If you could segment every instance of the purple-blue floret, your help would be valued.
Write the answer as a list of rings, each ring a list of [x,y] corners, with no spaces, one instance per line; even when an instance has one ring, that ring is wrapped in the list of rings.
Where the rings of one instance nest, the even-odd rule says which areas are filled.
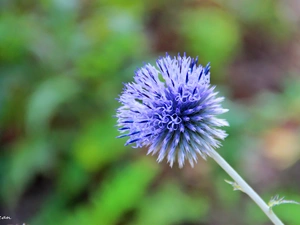
[[[209,62],[205,67],[198,65],[198,58],[194,59],[189,57],[179,55],[173,58],[166,54],[166,57],[160,58],[156,62],[157,67],[147,64],[135,72],[134,82],[125,84],[125,88],[119,99],[121,105],[117,111],[119,131],[123,134],[118,137],[129,137],[125,145],[133,144],[137,147],[149,146],[148,154],[158,154],[158,161],[161,162],[165,157],[171,166],[172,166],[176,160],[181,168],[184,164],[186,158],[192,166],[197,160],[197,154],[201,155],[205,159],[209,156],[211,151],[221,145],[219,140],[223,140],[227,135],[226,132],[218,128],[224,126],[228,126],[227,120],[217,118],[218,115],[227,112],[227,109],[223,109],[220,103],[224,100],[224,97],[217,97],[218,92],[214,92],[215,86],[210,86],[210,66]]]

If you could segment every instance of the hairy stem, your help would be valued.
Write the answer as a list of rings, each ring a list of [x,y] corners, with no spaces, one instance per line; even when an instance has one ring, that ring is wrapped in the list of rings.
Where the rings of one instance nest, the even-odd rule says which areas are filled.
[[[244,180],[224,159],[214,150],[213,150],[210,155],[228,174],[231,178],[233,178],[235,182],[239,185],[243,192],[247,194],[261,209],[269,218],[275,225],[284,225],[281,221],[275,214],[261,198]]]

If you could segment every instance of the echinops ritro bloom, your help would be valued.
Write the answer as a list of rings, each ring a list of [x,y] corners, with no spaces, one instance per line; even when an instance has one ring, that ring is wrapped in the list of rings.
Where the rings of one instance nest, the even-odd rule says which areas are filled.
[[[125,87],[119,99],[122,106],[118,107],[117,114],[119,130],[123,134],[117,137],[129,137],[125,145],[133,144],[137,147],[149,146],[148,153],[158,154],[158,163],[166,158],[171,167],[176,160],[181,168],[184,164],[186,158],[192,166],[197,160],[197,154],[200,154],[204,159],[209,156],[211,151],[220,146],[220,140],[222,140],[228,135],[218,127],[228,126],[226,120],[215,117],[229,110],[223,109],[220,103],[225,99],[222,97],[216,97],[218,92],[214,91],[215,87],[210,85],[210,66],[208,63],[205,68],[198,64],[198,59],[178,55],[177,57],[172,58],[166,53],[166,57],[160,58],[156,61],[156,68],[150,64],[146,64],[135,72],[134,82],[125,84]]]

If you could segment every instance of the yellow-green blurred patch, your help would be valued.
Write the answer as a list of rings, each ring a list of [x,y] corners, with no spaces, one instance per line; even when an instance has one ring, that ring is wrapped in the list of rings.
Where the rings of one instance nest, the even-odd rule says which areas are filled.
[[[117,139],[116,137],[118,134],[117,128],[115,127],[116,119],[112,117],[110,113],[107,117],[100,119],[89,121],[86,126],[82,131],[77,140],[75,140],[74,147],[74,156],[76,161],[83,166],[86,170],[90,171],[94,171],[102,167],[106,164],[111,162],[119,157],[123,154],[126,149],[123,147],[124,141]]]
[[[185,44],[187,51],[199,56],[204,65],[206,62],[211,62],[213,70],[218,70],[226,64],[230,62],[239,48],[240,42],[240,35],[239,26],[236,20],[229,13],[213,8],[198,8],[200,9],[186,10],[181,14],[181,33],[185,40]]]

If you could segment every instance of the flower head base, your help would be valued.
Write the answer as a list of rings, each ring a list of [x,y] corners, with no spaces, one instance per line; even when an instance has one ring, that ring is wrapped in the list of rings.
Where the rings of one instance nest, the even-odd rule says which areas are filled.
[[[118,124],[120,132],[124,133],[118,137],[130,137],[125,145],[135,144],[135,147],[149,146],[148,154],[150,153],[154,154],[158,153],[158,160],[160,163],[165,157],[172,167],[174,161],[178,161],[179,167],[183,166],[186,158],[192,166],[197,160],[197,154],[199,154],[205,159],[208,154],[209,157],[211,150],[220,146],[220,140],[223,140],[227,135],[224,131],[217,128],[223,126],[229,126],[225,120],[215,117],[229,110],[223,109],[220,104],[225,98],[216,96],[218,92],[214,92],[215,87],[210,87],[210,64],[205,67],[197,65],[198,59],[178,55],[172,59],[167,53],[166,57],[158,59],[156,63],[157,68],[148,64],[135,72],[134,82],[126,84],[123,92],[119,99],[122,106],[117,110]]]

